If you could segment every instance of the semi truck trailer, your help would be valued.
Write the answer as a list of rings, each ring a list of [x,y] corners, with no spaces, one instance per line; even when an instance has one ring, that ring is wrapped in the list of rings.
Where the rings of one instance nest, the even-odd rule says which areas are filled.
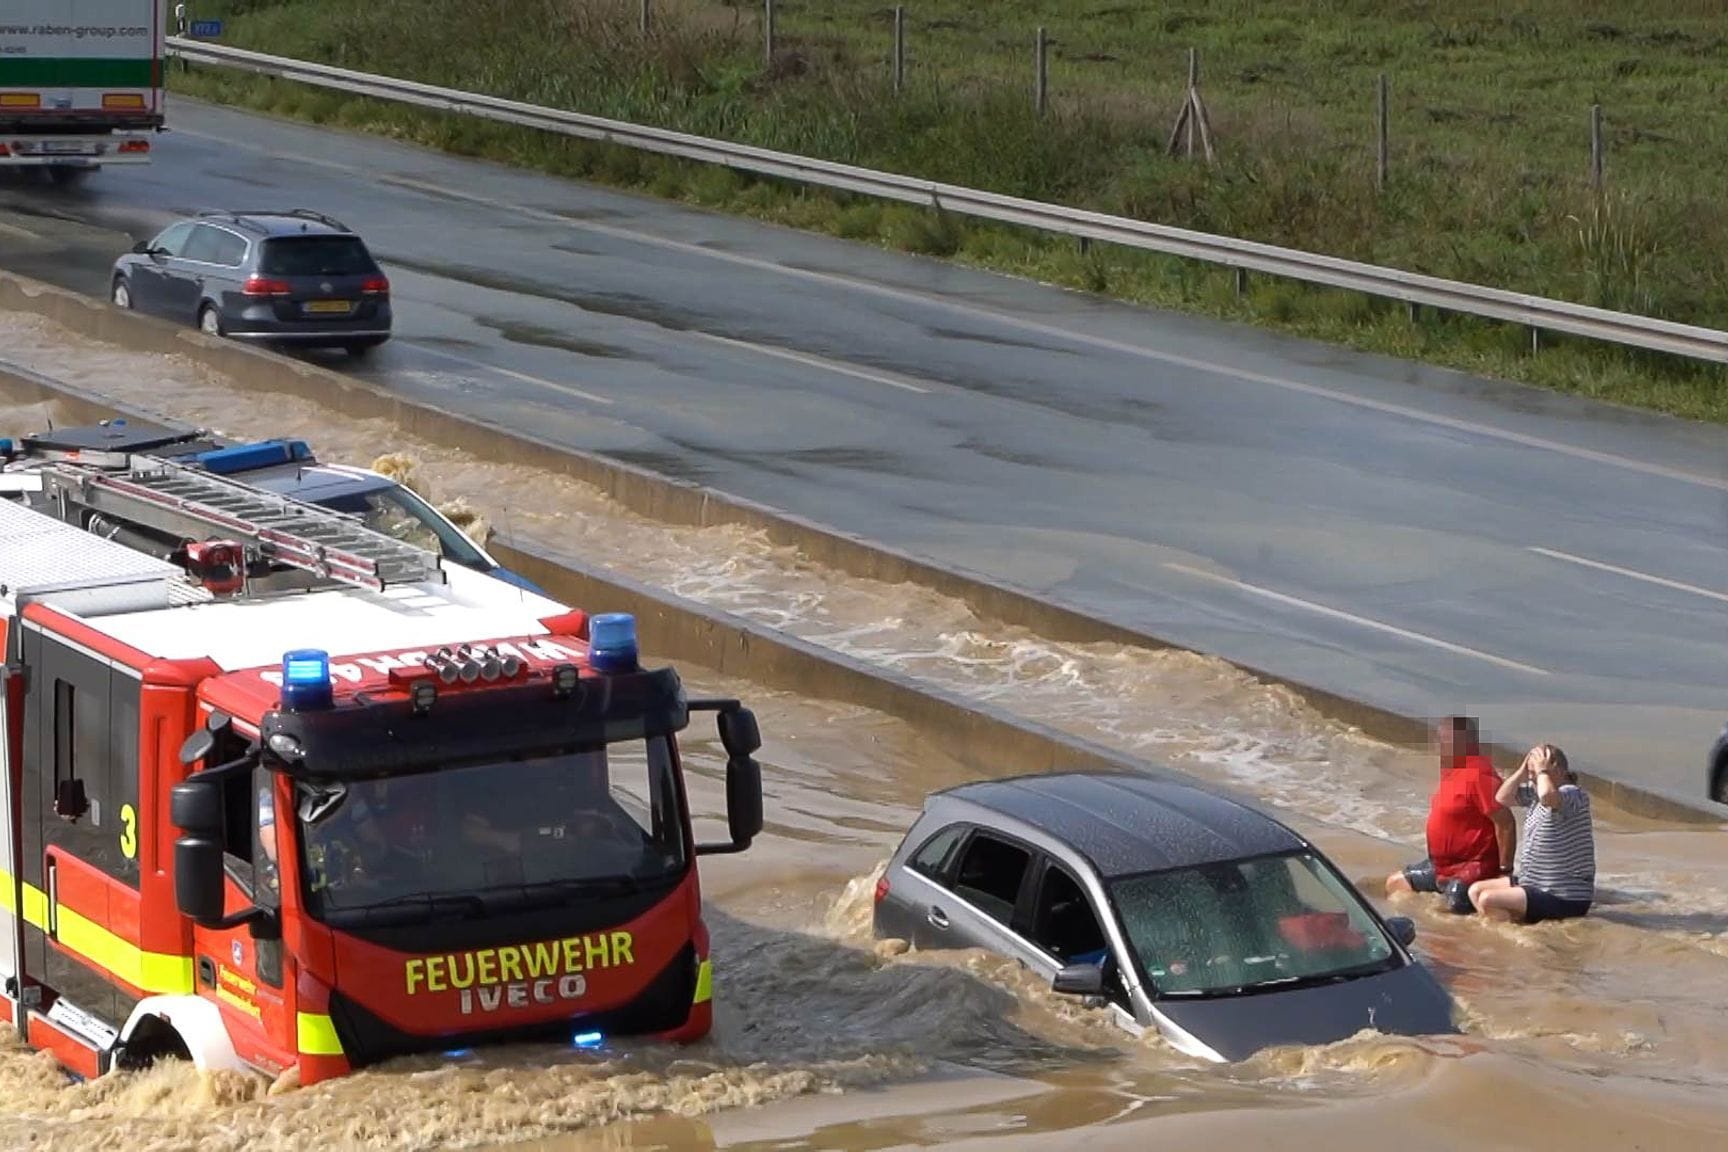
[[[0,5],[0,167],[43,169],[56,184],[70,184],[102,165],[149,163],[152,136],[165,125],[165,0],[5,0]]]

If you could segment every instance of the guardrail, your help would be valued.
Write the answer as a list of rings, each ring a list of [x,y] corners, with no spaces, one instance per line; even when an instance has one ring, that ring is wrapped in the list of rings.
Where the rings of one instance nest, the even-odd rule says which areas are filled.
[[[189,62],[238,69],[323,88],[527,127],[740,170],[809,185],[933,207],[956,214],[1201,261],[1443,310],[1700,360],[1728,363],[1728,332],[1644,317],[1099,213],[981,191],[744,145],[177,37],[168,39],[170,53]]]

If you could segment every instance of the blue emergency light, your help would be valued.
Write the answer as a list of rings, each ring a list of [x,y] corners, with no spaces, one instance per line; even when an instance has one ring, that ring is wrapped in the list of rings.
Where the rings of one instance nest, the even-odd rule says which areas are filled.
[[[627,672],[636,670],[639,653],[635,619],[632,614],[611,613],[592,616],[589,621],[589,666],[597,672]]]
[[[590,1031],[575,1034],[572,1038],[572,1046],[579,1048],[591,1048],[599,1046],[603,1041],[603,1034],[597,1031]]]
[[[298,711],[327,708],[333,704],[333,693],[328,654],[324,651],[309,649],[286,652],[283,657],[281,698],[283,707],[290,711]]]
[[[10,461],[15,453],[15,445],[13,440],[9,438],[0,438],[0,461]]]
[[[190,461],[213,473],[224,475],[246,472],[272,466],[310,462],[314,459],[309,445],[303,440],[276,439],[209,450],[189,457]]]

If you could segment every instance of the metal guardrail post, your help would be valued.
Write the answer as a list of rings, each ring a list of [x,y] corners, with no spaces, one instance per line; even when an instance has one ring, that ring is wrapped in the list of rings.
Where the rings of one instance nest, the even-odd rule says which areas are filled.
[[[640,7],[640,33],[646,39],[651,34],[651,0],[641,0]]]
[[[764,0],[764,58],[766,66],[772,67],[775,47],[775,11],[774,0]]]

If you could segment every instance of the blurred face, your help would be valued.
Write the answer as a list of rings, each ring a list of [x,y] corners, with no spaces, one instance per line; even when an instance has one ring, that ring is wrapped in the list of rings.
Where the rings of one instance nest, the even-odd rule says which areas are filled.
[[[1455,762],[1457,758],[1469,752],[1467,736],[1449,723],[1443,723],[1436,728],[1435,739],[1438,753],[1443,764],[1449,764]]]

